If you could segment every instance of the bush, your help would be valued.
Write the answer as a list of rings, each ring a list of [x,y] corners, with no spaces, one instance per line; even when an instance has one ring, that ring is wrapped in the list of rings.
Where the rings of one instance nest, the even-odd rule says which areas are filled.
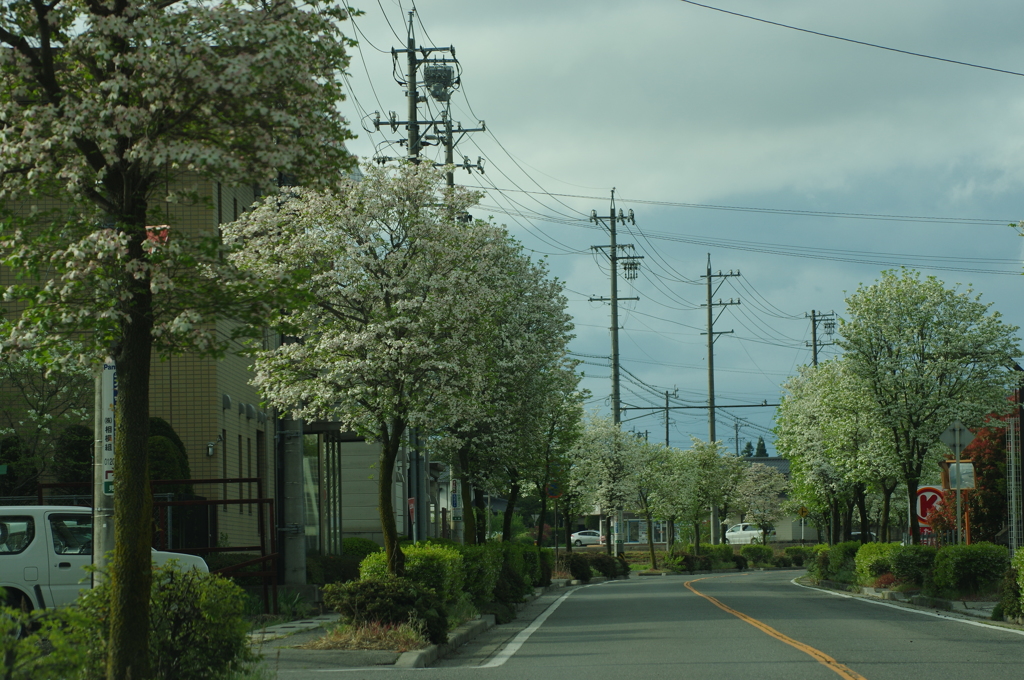
[[[579,552],[568,552],[560,555],[559,560],[559,569],[570,574],[572,578],[584,582],[589,582],[592,577],[591,561],[583,554]]]
[[[992,620],[1015,620],[1023,615],[1021,599],[1021,590],[1018,581],[1019,574],[1015,568],[1011,567],[1005,571],[1000,587],[998,602],[992,613]]]
[[[464,590],[464,571],[462,554],[453,547],[424,543],[416,545],[407,545],[403,549],[406,559],[405,568],[406,572],[405,577],[428,588],[433,588],[446,604],[456,604]],[[384,580],[391,576],[387,568],[386,553],[381,550],[367,555],[360,564],[360,574],[362,579],[371,579]]]
[[[858,583],[862,585],[870,585],[883,575],[892,572],[891,555],[894,550],[899,547],[899,543],[866,543],[861,546],[855,557],[855,570],[857,575]]]
[[[348,537],[342,539],[342,553],[357,559],[360,563],[367,555],[383,551],[383,548],[373,541],[369,539],[361,537]]]
[[[611,579],[616,577],[619,573],[620,569],[619,561],[615,558],[605,552],[594,552],[590,553],[584,553],[589,560],[591,569],[606,577]]]
[[[83,666],[88,649],[70,639],[75,626],[80,625],[81,614],[74,609],[25,611],[0,605],[0,677],[10,680],[60,680],[77,676],[76,671]]]
[[[541,558],[541,580],[540,587],[546,587],[551,585],[552,581],[552,573],[554,569],[555,557],[554,551],[548,549],[544,549],[540,552]],[[628,570],[628,566],[625,568]]]
[[[495,587],[494,594],[495,601],[506,605],[511,605],[524,601],[525,597],[532,591],[532,579],[526,575],[526,566],[523,556],[524,552],[536,551],[535,546],[529,546],[502,542],[496,544],[501,555],[501,565],[498,580]]]
[[[969,545],[950,545],[939,550],[936,556],[932,573],[932,584],[937,594],[947,596],[968,595],[994,591],[1008,566],[1008,551],[1006,547],[985,542]]]
[[[784,554],[775,555],[772,560],[772,564],[777,567],[784,568],[788,568],[793,566],[792,558]]]
[[[740,553],[747,559],[749,563],[758,564],[770,564],[774,556],[774,552],[772,548],[768,546],[752,544],[742,546]]]
[[[250,650],[248,635],[249,625],[245,618],[245,595],[241,588],[227,579],[193,570],[179,571],[172,560],[166,565],[154,568],[151,593],[149,642],[152,677],[161,680],[197,680],[223,676],[242,669],[256,659]],[[109,634],[111,588],[109,579],[104,579],[98,587],[83,590],[77,600],[82,622],[69,631],[85,651],[84,676],[90,680],[104,678]]]
[[[742,571],[748,568],[748,560],[744,555],[740,554],[733,554],[733,560],[737,569]]]
[[[900,545],[892,550],[889,557],[893,575],[902,582],[922,586],[934,563],[937,551],[935,547],[924,545]]]
[[[789,546],[784,549],[784,554],[790,557],[791,560],[794,565],[800,567],[804,566],[805,561],[808,561],[813,555],[811,548],[804,546]]]
[[[824,580],[829,578],[830,552],[830,546],[823,544],[818,544],[811,549],[813,560],[808,570],[810,575],[817,580]]]
[[[463,564],[465,589],[469,594],[473,602],[478,608],[494,600],[494,592],[501,570],[502,558],[500,549],[492,543],[483,545],[463,545],[459,549],[463,557]]]
[[[665,560],[665,566],[676,571],[685,571],[692,574],[698,571],[709,571],[712,567],[713,561],[711,555],[695,555],[683,552],[674,552],[673,556]]]
[[[387,577],[382,579],[368,578],[341,584],[329,584],[323,588],[324,605],[340,614],[345,622],[356,625],[376,623],[394,625],[405,623],[421,626],[430,643],[439,644],[447,643],[447,614],[443,602],[434,590],[408,578]]]
[[[833,545],[829,552],[828,578],[834,580],[845,583],[853,583],[856,579],[855,571],[856,567],[855,560],[857,553],[863,544],[858,541],[848,541]]]
[[[537,547],[529,548],[518,547],[514,548],[520,550],[522,560],[524,567],[523,575],[525,580],[529,582],[530,586],[535,587],[540,586],[541,578],[541,571],[540,558]]]

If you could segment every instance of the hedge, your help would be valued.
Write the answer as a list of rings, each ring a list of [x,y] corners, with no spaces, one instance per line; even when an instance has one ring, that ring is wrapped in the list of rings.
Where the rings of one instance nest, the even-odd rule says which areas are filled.
[[[774,556],[774,550],[769,546],[753,544],[743,545],[739,553],[744,556],[750,563],[757,564],[771,564]]]
[[[425,543],[414,545],[404,546],[406,578],[430,588],[434,588],[445,603],[452,604],[457,602],[464,591],[465,580],[462,554],[455,547]],[[392,577],[387,568],[386,553],[382,551],[368,554],[360,564],[360,579],[383,579]]]
[[[858,541],[848,541],[833,545],[829,552],[828,578],[845,582],[851,582],[855,580],[855,557],[863,544]]]
[[[855,557],[856,571],[858,582],[862,585],[871,585],[881,576],[892,572],[891,555],[896,548],[900,547],[900,543],[866,543],[861,546]]]
[[[931,570],[935,560],[937,550],[934,546],[920,545],[900,545],[892,550],[890,557],[891,569],[894,576],[901,581],[919,586],[923,585],[926,577]]]
[[[935,593],[939,595],[955,596],[962,594],[975,594],[994,591],[1008,566],[1008,551],[1006,547],[985,542],[968,545],[950,545],[939,550],[935,558],[931,581]]]
[[[501,553],[495,544],[486,544],[482,545],[466,545],[458,548],[463,557],[464,581],[466,591],[470,594],[473,604],[479,607],[491,602],[494,598],[494,591],[501,571],[502,559]]]
[[[794,565],[798,566],[803,566],[805,562],[809,560],[813,555],[812,548],[805,546],[789,546],[784,549],[784,554],[790,557]]]
[[[447,613],[441,599],[434,590],[409,578],[390,577],[369,578],[342,584],[330,584],[323,589],[324,605],[341,614],[344,622],[355,624],[380,623],[392,625],[413,622],[423,623],[429,641],[434,644],[447,643]]]

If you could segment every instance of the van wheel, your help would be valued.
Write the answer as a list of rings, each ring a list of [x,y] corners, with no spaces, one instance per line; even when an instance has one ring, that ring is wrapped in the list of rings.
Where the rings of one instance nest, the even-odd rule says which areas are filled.
[[[577,539],[574,543],[575,546],[580,547],[583,545],[581,540]]]
[[[760,544],[760,539],[756,537],[752,537],[750,540],[750,544],[754,545],[756,544]]]

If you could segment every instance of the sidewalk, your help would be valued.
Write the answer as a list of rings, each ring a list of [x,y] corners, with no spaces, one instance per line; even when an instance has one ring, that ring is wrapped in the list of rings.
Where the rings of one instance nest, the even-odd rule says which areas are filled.
[[[495,625],[493,615],[485,615],[464,624],[449,634],[449,642],[444,645],[431,645],[423,649],[406,652],[367,650],[310,650],[296,648],[319,638],[339,620],[339,614],[329,614],[263,628],[250,634],[250,638],[267,667],[279,678],[294,677],[314,671],[391,666],[405,668],[421,668],[449,655],[466,643]],[[527,602],[520,605],[519,609],[550,591],[581,584],[576,581],[556,580],[546,588],[537,588]],[[591,584],[606,581],[605,577],[593,577]]]

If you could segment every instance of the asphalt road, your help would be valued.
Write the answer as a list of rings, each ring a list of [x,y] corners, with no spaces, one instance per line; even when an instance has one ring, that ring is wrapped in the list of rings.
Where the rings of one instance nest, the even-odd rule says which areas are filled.
[[[686,577],[682,576],[637,578],[551,593],[531,604],[515,623],[495,627],[431,669],[319,669],[313,672],[278,672],[279,678],[380,678],[384,675],[428,679],[492,680],[550,678],[561,680],[622,680],[626,678],[668,678],[786,680],[902,680],[911,679],[999,680],[1024,678],[1024,635],[1018,630],[836,595],[791,584],[796,571]]]

